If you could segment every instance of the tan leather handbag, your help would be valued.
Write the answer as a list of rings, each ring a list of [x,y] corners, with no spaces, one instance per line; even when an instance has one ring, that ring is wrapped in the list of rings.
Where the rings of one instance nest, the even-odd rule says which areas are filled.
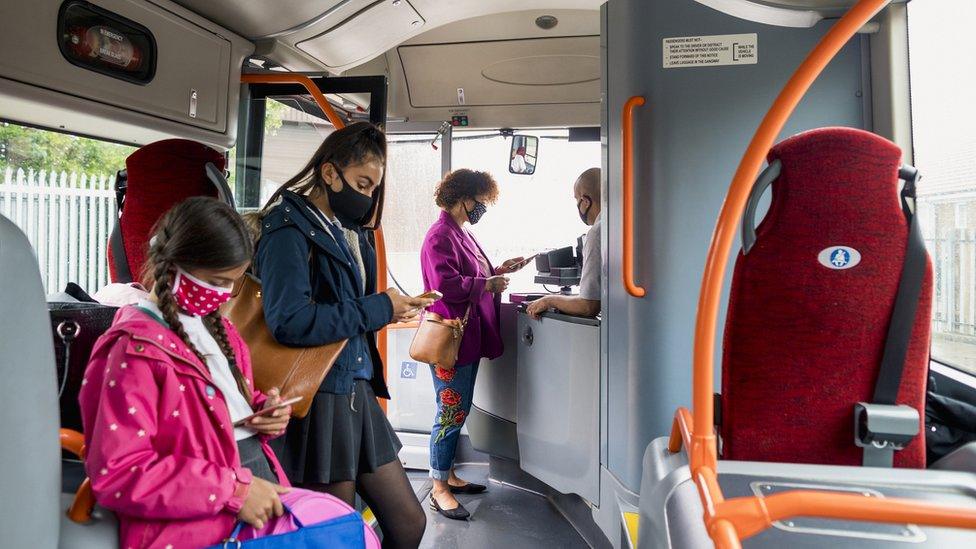
[[[464,331],[468,321],[471,308],[470,304],[463,319],[444,319],[441,315],[428,311],[424,312],[419,326],[410,346],[409,354],[413,359],[423,363],[432,364],[443,369],[451,369],[455,366]]]
[[[282,398],[301,396],[302,400],[292,406],[292,416],[302,418],[307,415],[316,392],[346,345],[346,340],[321,346],[300,348],[284,346],[276,341],[266,325],[262,303],[260,282],[248,273],[235,285],[231,300],[222,309],[223,314],[232,321],[250,350],[255,386],[264,393],[275,386],[279,388]]]

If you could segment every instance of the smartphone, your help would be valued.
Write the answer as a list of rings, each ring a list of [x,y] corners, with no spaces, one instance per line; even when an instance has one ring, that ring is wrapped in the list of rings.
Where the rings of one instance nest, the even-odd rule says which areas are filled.
[[[234,427],[239,427],[243,426],[251,420],[257,417],[268,415],[279,409],[292,405],[302,400],[301,395],[284,400],[275,406],[265,408],[254,413],[253,414],[234,423]]]
[[[529,263],[535,259],[535,258],[541,254],[537,253],[533,255],[516,264],[511,267],[514,270],[519,270],[526,266]]]
[[[432,299],[436,301],[443,298],[443,294],[442,294],[436,290],[432,290],[422,294],[416,297],[419,299]]]

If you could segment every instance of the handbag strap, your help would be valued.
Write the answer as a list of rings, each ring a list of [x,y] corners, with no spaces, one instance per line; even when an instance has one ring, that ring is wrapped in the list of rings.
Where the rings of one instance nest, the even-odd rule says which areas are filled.
[[[70,351],[72,343],[81,332],[81,327],[77,321],[68,319],[59,323],[56,329],[56,333],[64,345],[61,379],[59,385],[58,397],[61,398],[65,389],[69,375],[70,357]]]

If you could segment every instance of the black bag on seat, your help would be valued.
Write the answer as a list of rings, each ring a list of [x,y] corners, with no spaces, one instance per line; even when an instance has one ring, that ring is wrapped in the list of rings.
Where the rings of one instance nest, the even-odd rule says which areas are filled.
[[[930,375],[927,392],[926,407],[926,437],[927,463],[931,465],[958,448],[970,442],[976,441],[976,404],[959,399],[957,394],[953,394],[946,388],[939,388],[935,377]]]
[[[61,427],[82,431],[82,426],[78,396],[91,352],[96,341],[111,325],[118,308],[91,302],[48,302],[54,345],[60,405]]]

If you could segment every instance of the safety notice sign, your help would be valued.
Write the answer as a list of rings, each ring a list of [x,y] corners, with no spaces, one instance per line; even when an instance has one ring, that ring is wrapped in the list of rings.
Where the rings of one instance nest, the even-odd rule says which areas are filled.
[[[663,38],[663,68],[670,68],[756,64],[758,60],[758,38],[756,33],[745,34],[719,35]]]

